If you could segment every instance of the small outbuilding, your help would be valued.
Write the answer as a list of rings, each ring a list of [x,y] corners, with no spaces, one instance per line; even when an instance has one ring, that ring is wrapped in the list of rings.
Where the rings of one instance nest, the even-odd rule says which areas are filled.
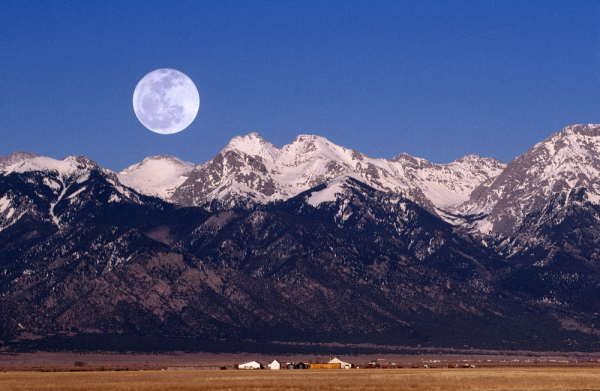
[[[254,361],[252,361],[247,363],[241,364],[237,367],[240,369],[264,369],[263,365],[258,362]]]
[[[280,370],[281,368],[281,363],[277,360],[275,360],[269,364],[268,367],[269,369],[274,370]]]

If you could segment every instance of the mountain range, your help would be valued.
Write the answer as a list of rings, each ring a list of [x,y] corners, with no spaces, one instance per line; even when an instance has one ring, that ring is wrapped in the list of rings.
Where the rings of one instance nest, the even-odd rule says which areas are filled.
[[[599,261],[600,227],[600,125],[573,125],[556,132],[508,164],[471,154],[448,164],[436,164],[403,153],[390,160],[373,158],[313,135],[302,135],[280,149],[254,133],[236,137],[210,161],[197,165],[166,155],[149,157],[117,174],[80,155],[58,160],[21,151],[0,159],[0,339],[16,346],[24,341],[40,345],[56,337],[77,341],[92,338],[98,350],[109,337],[164,338],[235,343],[351,344],[370,343],[404,346],[547,350],[598,350],[600,341],[597,331],[600,287]]]

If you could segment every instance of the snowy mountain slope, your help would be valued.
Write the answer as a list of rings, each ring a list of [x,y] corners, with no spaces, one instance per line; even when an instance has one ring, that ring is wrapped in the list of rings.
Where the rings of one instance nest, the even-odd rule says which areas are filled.
[[[25,215],[36,216],[41,220],[48,221],[59,227],[67,220],[73,218],[74,212],[89,203],[97,203],[105,196],[109,202],[121,202],[142,203],[140,195],[128,188],[121,185],[116,174],[109,170],[100,168],[94,161],[82,156],[73,156],[60,160],[34,155],[29,155],[19,159],[12,159],[12,164],[5,165],[0,171],[0,230],[13,224]]]
[[[189,173],[188,177],[174,192],[170,200],[183,205],[198,205],[215,200],[223,201],[226,207],[247,200],[253,203],[263,203],[290,198],[306,190],[338,177],[350,175],[380,190],[405,194],[435,214],[436,208],[451,208],[467,201],[473,189],[486,180],[499,174],[505,165],[497,160],[470,155],[446,165],[438,165],[403,154],[392,160],[371,158],[359,152],[336,145],[323,137],[311,135],[300,135],[291,143],[279,149],[255,133],[245,136],[235,137],[221,152],[208,162],[198,166]],[[144,191],[141,186],[128,182],[136,189]]]
[[[568,203],[568,196],[574,188],[582,187],[586,189],[585,196],[587,201],[598,204],[600,200],[600,125],[574,125],[552,134],[549,138],[535,146],[509,164],[504,171],[491,182],[473,191],[471,200],[458,208],[463,214],[486,216],[475,224],[481,232],[509,236],[515,233],[527,215],[543,208],[558,194],[566,194],[565,203]]]
[[[469,200],[472,192],[483,183],[498,176],[505,168],[506,164],[494,158],[486,158],[475,155],[469,155],[447,164],[434,164],[422,159],[412,157],[406,154],[401,154],[393,160],[410,180],[413,185],[421,189],[426,196],[438,208],[453,211],[456,207]]]
[[[118,173],[118,177],[123,184],[129,187],[136,189],[142,193],[167,199],[172,195],[176,188],[186,180],[188,175],[195,167],[192,163],[188,163],[174,157],[165,155],[160,155],[146,158],[141,162],[125,169]]]

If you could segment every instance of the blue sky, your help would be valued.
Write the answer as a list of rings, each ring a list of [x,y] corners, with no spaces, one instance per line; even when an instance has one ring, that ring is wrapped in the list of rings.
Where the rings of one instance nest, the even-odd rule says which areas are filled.
[[[391,158],[403,152],[443,164],[470,153],[510,161],[563,126],[578,123],[600,123],[600,0],[561,1],[480,1],[352,1],[283,1],[32,1],[0,2],[0,156],[23,150],[57,158],[84,154],[104,167],[118,171],[151,155],[168,154],[199,164],[217,154],[233,136],[256,132],[279,147],[290,142],[299,134],[319,134],[334,142],[376,157]],[[202,100],[198,116],[188,129],[173,135],[158,135],[140,125],[132,109],[132,95],[137,82],[148,72],[160,68],[175,68],[187,74],[197,85]]]

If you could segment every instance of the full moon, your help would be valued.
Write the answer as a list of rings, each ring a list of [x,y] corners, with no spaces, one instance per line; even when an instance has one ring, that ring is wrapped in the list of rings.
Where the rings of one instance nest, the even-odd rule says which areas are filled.
[[[154,132],[162,134],[171,134],[179,132],[188,127],[194,120],[199,109],[200,99],[198,91],[192,80],[187,75],[177,70],[164,68],[152,71],[142,78],[136,86],[133,96],[133,108],[138,119],[145,127]]]

